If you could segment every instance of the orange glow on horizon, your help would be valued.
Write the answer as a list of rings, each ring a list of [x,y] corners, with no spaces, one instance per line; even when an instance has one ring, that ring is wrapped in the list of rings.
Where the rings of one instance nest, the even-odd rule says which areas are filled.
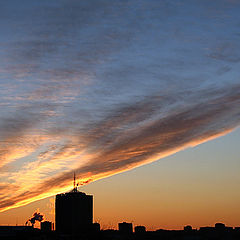
[[[88,177],[84,177],[81,181],[83,182],[83,185],[89,183],[89,179],[92,182],[101,179],[106,178],[113,175],[124,172],[143,165],[150,163],[168,156],[180,151],[189,147],[193,147],[213,139],[220,137],[229,133],[235,129],[229,129],[225,131],[206,138],[194,141],[193,141],[182,146],[169,151],[163,152],[152,157],[142,162],[135,164],[128,165],[128,166],[122,169],[110,171],[90,176],[88,172]],[[55,188],[48,192],[42,193],[33,197],[28,198],[18,202],[11,206],[1,209],[0,212],[3,212],[7,210],[20,207],[28,204],[32,202],[50,197],[55,195],[59,193],[69,191],[70,188],[71,190],[72,185],[72,181],[70,180],[69,179],[68,183],[64,184],[64,186]]]

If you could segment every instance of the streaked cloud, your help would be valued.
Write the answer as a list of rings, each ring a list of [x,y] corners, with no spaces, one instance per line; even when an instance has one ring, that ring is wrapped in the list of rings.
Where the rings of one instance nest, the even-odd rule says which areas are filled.
[[[71,183],[73,169],[77,173],[83,184],[160,159],[185,148],[194,146],[228,133],[238,127],[240,122],[239,39],[238,29],[240,20],[238,12],[240,7],[238,2],[221,0],[218,4],[207,1],[198,1],[193,4],[191,1],[116,1],[76,1],[72,0],[50,1],[36,1],[24,0],[21,6],[14,0],[10,0],[3,8],[10,14],[1,15],[2,24],[6,24],[1,37],[0,58],[2,65],[0,81],[1,90],[0,143],[0,193],[0,207],[1,211],[47,197],[68,189]]]

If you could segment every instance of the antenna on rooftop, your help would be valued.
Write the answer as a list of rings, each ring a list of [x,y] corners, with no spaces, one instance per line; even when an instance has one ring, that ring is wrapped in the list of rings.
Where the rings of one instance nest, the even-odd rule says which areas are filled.
[[[76,180],[75,171],[74,174],[74,183],[73,181],[74,185],[74,190],[76,186]]]
[[[78,184],[76,184],[76,175],[74,171],[74,180],[73,184],[74,186],[73,191],[76,192],[77,192],[77,188]]]

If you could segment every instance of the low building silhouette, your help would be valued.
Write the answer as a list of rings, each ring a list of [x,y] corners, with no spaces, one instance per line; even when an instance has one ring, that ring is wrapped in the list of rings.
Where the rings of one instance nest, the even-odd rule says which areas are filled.
[[[52,222],[48,221],[43,221],[45,222],[41,222],[40,227],[43,232],[49,232],[54,230],[54,224]]]
[[[142,234],[146,232],[146,230],[145,226],[135,226],[134,231],[136,234]]]
[[[129,234],[133,233],[133,230],[132,223],[131,223],[121,222],[123,223],[119,223],[118,226],[119,232],[122,234]]]
[[[192,231],[192,226],[188,225],[186,226],[184,226],[184,230],[185,232],[189,232]]]
[[[31,226],[0,226],[0,239],[14,239],[14,240],[26,235],[29,236],[36,231],[40,229],[35,229]]]
[[[100,224],[98,223],[93,223],[92,226],[92,231],[95,233],[100,232]]]
[[[225,224],[221,223],[216,223],[215,225],[215,229],[218,230],[225,230],[226,227]]]

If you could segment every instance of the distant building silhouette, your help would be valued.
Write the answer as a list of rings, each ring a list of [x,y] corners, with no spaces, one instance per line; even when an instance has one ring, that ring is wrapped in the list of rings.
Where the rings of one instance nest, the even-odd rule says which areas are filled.
[[[128,223],[124,222],[123,223],[119,223],[118,225],[119,229],[119,232],[123,234],[131,234],[133,231],[132,223]]]
[[[17,237],[20,235],[27,233],[30,234],[35,230],[32,226],[0,226],[0,239],[2,240],[7,239],[18,239]]]
[[[62,234],[79,234],[84,233],[92,229],[93,219],[93,195],[87,195],[84,193],[78,191],[75,185],[75,174],[74,176],[74,189],[70,192],[56,195],[55,208],[55,225],[57,233]]]
[[[40,226],[41,230],[45,232],[49,232],[54,230],[54,226],[52,222],[48,221],[43,221],[45,222],[41,222]]]
[[[218,230],[225,230],[226,227],[225,224],[221,223],[216,223],[215,225],[215,229]]]
[[[100,232],[100,224],[98,223],[93,223],[92,227],[92,231],[95,232],[95,233]]]
[[[146,230],[145,226],[136,226],[134,229],[135,233],[137,234],[141,234],[146,232]]]
[[[184,226],[184,231],[188,232],[192,231],[192,226],[188,225],[186,226]]]

